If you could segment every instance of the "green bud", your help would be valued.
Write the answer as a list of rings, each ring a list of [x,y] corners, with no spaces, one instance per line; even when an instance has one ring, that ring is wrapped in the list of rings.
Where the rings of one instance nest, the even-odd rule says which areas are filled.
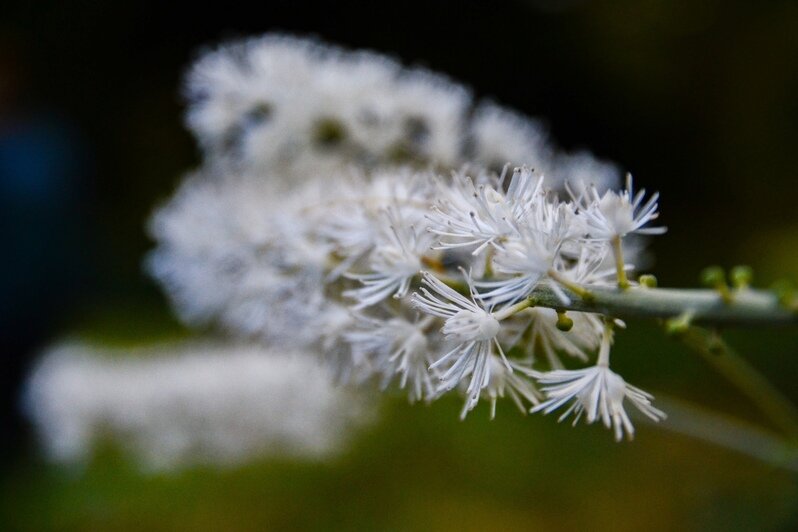
[[[561,331],[566,332],[571,330],[574,324],[573,320],[564,312],[557,312],[557,318],[556,327]]]
[[[711,266],[702,270],[700,278],[703,285],[712,288],[716,288],[725,285],[726,282],[725,273],[722,267],[718,266]]]
[[[656,288],[658,283],[657,278],[653,275],[649,274],[645,274],[640,276],[638,280],[641,286],[648,288]]]
[[[686,313],[677,317],[669,319],[665,321],[665,330],[666,334],[675,336],[683,334],[687,332],[691,324],[693,316],[692,313]]]
[[[751,267],[743,265],[739,265],[732,268],[730,272],[730,278],[732,285],[736,288],[746,288],[750,285],[753,278],[753,271]]]
[[[708,287],[713,288],[721,295],[722,299],[725,304],[731,304],[733,301],[733,296],[726,282],[726,278],[724,270],[719,266],[712,266],[704,269],[701,273],[701,280],[704,285]]]

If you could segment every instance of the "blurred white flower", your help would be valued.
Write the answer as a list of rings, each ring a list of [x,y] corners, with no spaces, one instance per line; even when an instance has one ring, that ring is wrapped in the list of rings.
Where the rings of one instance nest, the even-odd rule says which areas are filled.
[[[576,187],[595,186],[600,192],[618,186],[621,180],[621,171],[612,163],[598,159],[586,151],[567,153],[561,153],[549,139],[546,129],[537,121],[491,102],[484,102],[476,107],[471,124],[472,157],[474,161],[483,164],[497,172],[507,164],[514,166],[527,165],[546,178],[547,185],[553,189],[562,190],[567,182]]]
[[[402,317],[395,317],[384,320],[359,315],[357,327],[344,335],[352,348],[353,357],[362,364],[370,364],[376,373],[381,376],[381,385],[384,390],[399,375],[399,388],[407,389],[410,401],[431,400],[435,390],[432,379],[435,374],[427,369],[433,361],[431,347],[425,330],[430,324],[431,318],[427,317],[419,321],[412,322]]]
[[[361,51],[350,51],[315,40],[274,34],[226,45],[203,56],[192,68],[186,84],[189,103],[187,122],[211,158],[228,160],[237,169],[273,172],[270,177],[298,179],[308,174],[341,170],[352,164],[365,168],[408,162],[429,163],[451,166],[460,164],[466,114],[471,102],[469,91],[439,75],[419,69],[407,69],[387,56]]]
[[[546,131],[540,123],[511,110],[489,101],[477,105],[471,124],[471,138],[474,161],[481,163],[499,172],[506,164],[513,166],[529,165],[536,170],[541,171],[548,168],[554,153],[553,147],[549,144]]]
[[[370,257],[370,273],[362,274],[349,274],[348,277],[360,281],[363,286],[359,288],[345,291],[343,295],[356,301],[353,309],[358,310],[377,304],[390,296],[401,298],[406,296],[412,279],[422,269],[424,256],[431,251],[434,236],[427,231],[422,219],[417,221],[421,226],[414,225],[403,217],[401,207],[397,208],[390,208],[383,212],[380,221],[380,233]]]
[[[157,470],[172,469],[192,464],[235,465],[262,456],[282,455],[308,459],[321,459],[341,449],[353,429],[371,418],[370,410],[349,391],[334,385],[315,357],[299,352],[277,352],[250,345],[219,345],[192,343],[133,350],[96,348],[78,342],[51,347],[37,364],[26,386],[24,404],[52,458],[61,461],[86,461],[97,444],[107,438],[132,453],[148,468]]]
[[[558,153],[553,159],[550,167],[543,169],[547,179],[551,186],[562,189],[566,183],[576,188],[585,187],[592,187],[601,192],[618,187],[622,181],[622,172],[615,163],[599,159],[587,151],[578,151],[573,153]]]
[[[150,232],[160,245],[148,258],[147,266],[150,272],[162,285],[173,301],[178,315],[187,323],[193,325],[217,324],[240,335],[291,345],[306,345],[317,340],[316,329],[309,326],[323,309],[323,283],[329,251],[323,242],[312,240],[312,220],[301,213],[299,207],[289,203],[290,197],[282,197],[267,183],[256,179],[199,174],[186,180],[172,199],[155,213],[150,223]]]
[[[187,124],[197,137],[209,161],[221,163],[235,171],[253,172],[269,179],[290,182],[356,167],[370,170],[406,164],[454,169],[473,163],[497,172],[505,165],[528,165],[548,177],[551,188],[562,189],[564,182],[593,184],[602,191],[619,183],[618,169],[585,153],[563,154],[548,140],[545,130],[537,121],[488,101],[474,106],[469,89],[441,75],[418,68],[406,68],[392,58],[372,52],[351,51],[313,39],[276,34],[229,43],[203,54],[192,67],[184,84],[188,101]]]
[[[341,260],[328,276],[328,281],[334,280],[344,272],[362,272],[368,267],[367,260],[372,250],[380,243],[391,242],[395,240],[391,226],[395,225],[386,214],[385,210],[394,210],[402,223],[401,232],[409,231],[404,225],[412,225],[419,229],[425,228],[427,224],[425,218],[431,198],[432,175],[424,172],[415,172],[408,168],[390,170],[379,170],[367,175],[362,172],[328,175],[326,180],[305,183],[304,188],[316,188],[325,190],[316,201],[303,203],[310,205],[304,210],[304,215],[310,218],[319,238],[334,248],[335,253]],[[328,190],[330,181],[335,182],[334,190]],[[405,239],[411,235],[404,234]]]

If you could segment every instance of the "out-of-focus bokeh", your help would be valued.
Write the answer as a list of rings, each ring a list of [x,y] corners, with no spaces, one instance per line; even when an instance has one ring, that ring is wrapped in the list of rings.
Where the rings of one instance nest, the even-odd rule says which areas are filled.
[[[198,151],[182,124],[181,78],[200,49],[231,38],[277,30],[319,37],[348,47],[373,49],[446,74],[471,86],[476,93],[546,121],[556,142],[568,149],[586,148],[631,170],[640,186],[661,191],[661,219],[670,231],[654,243],[654,270],[663,286],[696,286],[698,272],[707,264],[751,264],[762,287],[783,276],[798,281],[798,219],[795,153],[798,136],[798,4],[789,1],[529,0],[512,2],[258,3],[255,7],[99,2],[22,2],[5,6],[0,24],[0,214],[2,237],[0,331],[2,338],[2,443],[0,529],[357,530],[786,530],[798,528],[798,475],[733,452],[644,425],[634,443],[617,444],[599,427],[557,425],[551,418],[521,416],[506,404],[492,423],[484,404],[460,423],[457,400],[412,407],[401,397],[383,399],[373,423],[359,431],[341,452],[323,461],[270,455],[236,467],[195,466],[175,471],[144,471],[124,451],[109,444],[84,464],[72,467],[50,463],[21,412],[20,393],[39,352],[67,334],[125,348],[186,337],[161,293],[142,272],[141,259],[150,247],[143,224],[155,205],[169,196],[183,173],[199,163]],[[617,338],[614,361],[631,382],[763,424],[762,416],[698,358],[662,335],[654,324],[634,323]],[[789,397],[798,402],[798,331],[734,331],[727,335],[735,347]]]

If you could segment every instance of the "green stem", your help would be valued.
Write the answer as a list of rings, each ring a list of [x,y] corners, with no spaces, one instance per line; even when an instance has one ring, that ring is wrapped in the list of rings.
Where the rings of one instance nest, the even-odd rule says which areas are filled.
[[[531,307],[535,305],[535,301],[531,298],[526,298],[520,302],[493,313],[494,318],[499,321],[503,320],[525,309]]]
[[[546,274],[553,280],[578,296],[581,300],[586,301],[592,300],[592,295],[591,291],[568,279],[560,273],[553,269],[550,269]],[[568,310],[567,306],[564,306],[563,309]]]
[[[737,452],[790,471],[798,472],[798,448],[789,442],[785,442],[779,435],[728,415],[712,411],[685,401],[672,398],[660,393],[656,393],[657,405],[668,412],[668,418],[660,422],[654,422],[642,415],[636,415],[636,420],[647,423],[656,428],[684,435]]]
[[[583,287],[572,282],[564,283],[559,277],[554,277],[571,300],[565,305],[549,284],[543,283],[536,287],[529,296],[534,299],[536,306],[564,310],[598,313],[617,318],[657,318],[665,320],[690,313],[692,324],[735,326],[798,326],[798,313],[784,307],[774,293],[760,290],[743,290],[736,294],[733,301],[727,304],[717,291],[705,289],[674,289],[631,287],[625,290],[609,287]]]
[[[699,327],[691,327],[679,336],[686,345],[703,357],[705,361],[732,384],[763,412],[775,426],[779,427],[792,441],[798,441],[798,412],[793,404],[760,373],[718,336]]]
[[[612,240],[613,249],[616,265],[618,287],[623,290],[627,290],[630,286],[625,269],[625,264],[623,256],[622,239],[620,236],[615,236]]]

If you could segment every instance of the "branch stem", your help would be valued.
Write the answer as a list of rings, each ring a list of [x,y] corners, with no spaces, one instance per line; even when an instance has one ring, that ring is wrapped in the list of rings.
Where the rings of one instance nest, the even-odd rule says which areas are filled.
[[[501,321],[525,309],[530,307],[535,306],[535,302],[533,298],[528,297],[520,302],[496,312],[493,315],[496,320]]]
[[[642,415],[634,415],[639,421],[648,423],[655,428],[681,434],[743,454],[781,468],[798,473],[798,448],[776,434],[725,414],[712,411],[691,403],[669,397],[661,393],[656,393],[658,405],[668,411],[668,418],[657,423]]]
[[[578,296],[582,301],[590,301],[592,297],[590,290],[570,280],[566,277],[553,269],[549,269],[547,275],[553,280]],[[563,306],[563,310],[568,310],[567,306]]]
[[[571,300],[565,304],[549,284],[542,283],[529,294],[536,306],[564,310],[598,313],[616,318],[657,318],[663,320],[690,314],[692,323],[699,325],[728,326],[798,326],[798,313],[784,307],[775,294],[767,291],[745,289],[737,292],[732,302],[726,303],[717,291],[706,289],[677,289],[630,287],[626,289],[592,286],[588,288],[570,282],[562,288]],[[554,278],[558,283],[563,284],[560,279]]]
[[[616,264],[617,277],[618,287],[623,290],[629,289],[630,285],[625,268],[625,263],[623,254],[622,239],[620,235],[613,237],[612,241],[614,256]]]
[[[784,434],[794,442],[798,442],[798,412],[793,404],[759,372],[717,335],[697,327],[690,327],[680,337],[684,343],[694,351],[701,355],[704,360],[733,385],[765,414],[773,424],[782,430]]]

